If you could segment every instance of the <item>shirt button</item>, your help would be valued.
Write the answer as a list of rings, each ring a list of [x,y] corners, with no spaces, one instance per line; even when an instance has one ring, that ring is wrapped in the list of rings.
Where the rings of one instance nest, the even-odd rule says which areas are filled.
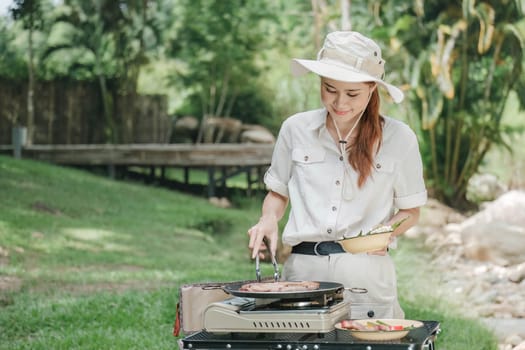
[[[304,156],[304,161],[308,161],[309,157],[308,156]]]
[[[376,166],[377,169],[380,169],[381,168],[381,164],[379,163],[377,163]]]
[[[343,156],[340,156],[339,159],[341,161],[345,160],[344,159]]]
[[[327,229],[327,233],[330,234],[332,233],[332,229],[328,228],[330,229]]]
[[[338,180],[337,179],[335,183],[338,187],[340,185],[340,181]]]
[[[337,209],[334,205],[332,208],[332,211],[336,211]]]

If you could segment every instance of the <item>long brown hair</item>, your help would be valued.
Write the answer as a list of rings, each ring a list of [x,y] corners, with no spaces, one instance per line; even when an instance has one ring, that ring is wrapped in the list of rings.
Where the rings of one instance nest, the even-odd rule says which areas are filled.
[[[349,146],[349,162],[353,168],[359,173],[358,183],[358,187],[361,188],[372,173],[374,166],[374,156],[381,146],[382,134],[382,130],[384,119],[379,113],[380,105],[380,100],[377,86],[373,91],[365,111],[359,122],[361,125],[357,128],[358,132],[357,137],[353,139]]]

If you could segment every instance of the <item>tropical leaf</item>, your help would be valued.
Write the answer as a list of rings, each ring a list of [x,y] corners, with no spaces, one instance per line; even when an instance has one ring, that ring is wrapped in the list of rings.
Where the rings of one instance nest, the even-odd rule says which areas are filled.
[[[423,130],[429,130],[434,128],[442,112],[444,104],[444,99],[442,94],[438,88],[429,86],[429,87],[424,88],[420,86],[416,88],[416,95],[420,98],[421,102],[421,120],[422,124],[421,126]]]
[[[453,53],[457,39],[461,31],[465,30],[468,24],[463,20],[458,20],[453,27],[443,25],[439,26],[437,33],[438,38],[437,49],[431,56],[432,73],[435,77],[438,85],[444,96],[451,100],[454,96],[454,84],[451,78],[451,70],[455,58]]]
[[[463,18],[469,18],[472,13],[475,12],[475,0],[463,0],[462,3],[462,12]]]
[[[504,32],[508,34],[512,34],[518,42],[520,46],[522,51],[525,51],[525,19],[523,19],[518,22],[514,23],[506,23],[503,28]]]
[[[489,4],[485,3],[481,3],[476,9],[474,13],[479,20],[479,27],[480,25],[478,40],[478,53],[482,54],[488,51],[491,45],[494,32],[495,10]]]
[[[520,16],[523,16],[525,13],[525,0],[515,0],[517,10],[518,10]]]

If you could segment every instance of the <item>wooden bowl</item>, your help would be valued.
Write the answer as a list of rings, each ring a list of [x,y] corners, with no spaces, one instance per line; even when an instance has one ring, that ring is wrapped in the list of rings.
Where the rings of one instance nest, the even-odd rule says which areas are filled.
[[[338,241],[346,252],[354,254],[369,252],[386,248],[389,243],[390,235],[391,237],[392,232],[385,232],[383,233],[370,234],[366,235],[343,239]]]

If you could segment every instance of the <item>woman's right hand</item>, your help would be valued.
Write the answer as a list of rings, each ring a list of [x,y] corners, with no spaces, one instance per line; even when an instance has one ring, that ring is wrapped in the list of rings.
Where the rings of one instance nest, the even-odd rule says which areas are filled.
[[[273,191],[269,191],[263,202],[262,215],[257,224],[256,224],[248,230],[249,240],[248,248],[252,250],[252,259],[258,255],[264,259],[264,255],[261,251],[269,248],[274,255],[277,249],[278,235],[278,222],[283,216],[288,203],[288,198],[281,195]],[[263,241],[264,236],[268,239],[271,247],[266,247]]]
[[[256,224],[248,230],[249,239],[249,243],[248,247],[252,250],[252,259],[256,257],[258,253],[260,258],[264,258],[264,250],[270,249],[271,254],[272,252],[274,255],[277,249],[278,231],[278,222],[277,218],[269,216],[264,216],[260,218],[257,224]],[[270,247],[267,247],[263,240],[265,236],[270,243]]]

